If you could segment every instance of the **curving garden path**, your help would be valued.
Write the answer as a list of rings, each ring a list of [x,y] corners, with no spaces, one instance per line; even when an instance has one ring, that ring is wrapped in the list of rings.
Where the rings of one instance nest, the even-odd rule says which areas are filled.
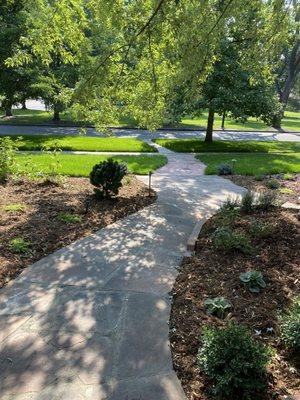
[[[186,248],[187,240],[197,220],[206,218],[217,209],[227,197],[241,194],[245,190],[220,177],[203,175],[204,166],[191,155],[173,153],[165,149],[159,149],[169,158],[169,163],[154,174],[153,185],[159,195],[156,203],[101,230],[97,234],[82,239],[41,260],[27,269],[12,283],[0,291],[0,400],[180,400],[186,399],[173,369],[168,338],[168,324],[171,300],[168,294],[176,277],[177,271]]]

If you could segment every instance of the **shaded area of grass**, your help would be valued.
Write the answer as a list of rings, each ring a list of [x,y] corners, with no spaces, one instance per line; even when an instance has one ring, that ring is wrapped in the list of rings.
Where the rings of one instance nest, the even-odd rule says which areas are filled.
[[[83,136],[54,136],[32,135],[27,135],[22,137],[22,140],[19,145],[19,150],[25,151],[32,150],[40,150],[44,147],[51,148],[55,147],[55,143],[61,150],[78,151],[93,151],[116,152],[156,152],[156,149],[148,144],[138,139],[132,138],[125,138],[107,137],[103,138]],[[11,137],[14,141],[17,137],[13,135]]]
[[[256,152],[262,153],[295,152],[300,152],[300,142],[296,142],[254,141],[215,141],[211,143],[207,143],[200,139],[157,139],[153,140],[160,145],[177,152],[193,152],[197,153],[206,152]]]
[[[226,118],[225,125],[225,130],[239,130],[260,131],[273,130],[273,128],[267,125],[261,121],[259,121],[254,118],[249,118],[246,123],[237,122],[230,118]],[[296,112],[286,111],[285,116],[282,121],[282,129],[286,131],[300,131],[300,113]],[[192,118],[185,117],[179,125],[179,127],[188,128],[199,128],[204,129],[207,124],[207,112],[203,112],[200,117]],[[222,116],[216,115],[215,120],[214,129],[221,129]]]
[[[109,156],[103,155],[92,155],[59,154],[57,157],[60,163],[59,172],[64,175],[75,177],[87,177],[91,171],[92,167],[96,164],[109,158]],[[161,167],[167,163],[167,158],[162,155],[136,155],[138,156],[130,155],[112,156],[112,158],[120,162],[124,162],[128,165],[129,172],[140,175],[148,174],[149,171],[153,171]],[[51,164],[53,164],[53,159],[51,154],[18,154],[17,161],[20,171],[23,172],[49,173],[51,170]]]
[[[278,173],[300,173],[300,152],[296,153],[266,154],[248,154],[246,155],[233,153],[229,155],[227,154],[201,154],[195,157],[207,165],[205,172],[208,175],[213,175],[217,174],[217,167],[221,164],[231,163],[232,158],[236,160],[235,165],[235,173],[241,175],[275,174]]]

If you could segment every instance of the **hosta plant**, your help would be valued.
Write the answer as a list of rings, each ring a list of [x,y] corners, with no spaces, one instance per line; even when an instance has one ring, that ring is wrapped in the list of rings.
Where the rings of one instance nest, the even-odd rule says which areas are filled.
[[[222,319],[225,318],[231,307],[231,305],[228,300],[221,296],[219,297],[205,299],[204,304],[208,313]]]
[[[266,284],[263,278],[263,276],[261,272],[256,270],[251,270],[240,274],[240,279],[249,290],[253,293],[259,293],[261,289],[265,288]]]

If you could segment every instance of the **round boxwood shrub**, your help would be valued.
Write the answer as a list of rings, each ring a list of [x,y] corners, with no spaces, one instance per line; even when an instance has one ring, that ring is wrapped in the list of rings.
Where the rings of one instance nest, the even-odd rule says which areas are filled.
[[[202,339],[202,345],[199,350],[198,355],[198,362],[200,367],[207,375],[213,384],[213,394],[222,399],[255,399],[257,394],[266,387],[266,366],[270,359],[270,350],[253,339],[244,328],[236,324],[230,323],[225,328],[221,329],[206,327],[203,332]]]
[[[94,166],[90,174],[90,181],[93,186],[95,186],[94,192],[98,198],[110,198],[113,196],[118,194],[119,190],[122,186],[122,181],[123,177],[127,174],[127,168],[126,164],[115,161],[111,158],[110,158],[105,161],[99,163]]]

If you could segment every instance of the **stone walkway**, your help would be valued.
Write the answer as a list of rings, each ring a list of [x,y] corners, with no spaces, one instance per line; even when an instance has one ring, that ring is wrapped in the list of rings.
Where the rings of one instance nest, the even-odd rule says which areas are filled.
[[[27,269],[11,284],[0,291],[0,396],[1,400],[177,400],[184,400],[185,396],[173,370],[168,337],[168,324],[171,300],[168,294],[176,277],[178,267],[186,247],[186,243],[196,221],[212,214],[228,196],[236,196],[244,190],[228,180],[212,176],[203,176],[204,166],[188,154],[177,154],[162,148],[162,153],[168,156],[169,164],[157,171],[153,177],[153,184],[159,195],[156,203],[101,230],[97,234],[82,239],[41,260]]]

